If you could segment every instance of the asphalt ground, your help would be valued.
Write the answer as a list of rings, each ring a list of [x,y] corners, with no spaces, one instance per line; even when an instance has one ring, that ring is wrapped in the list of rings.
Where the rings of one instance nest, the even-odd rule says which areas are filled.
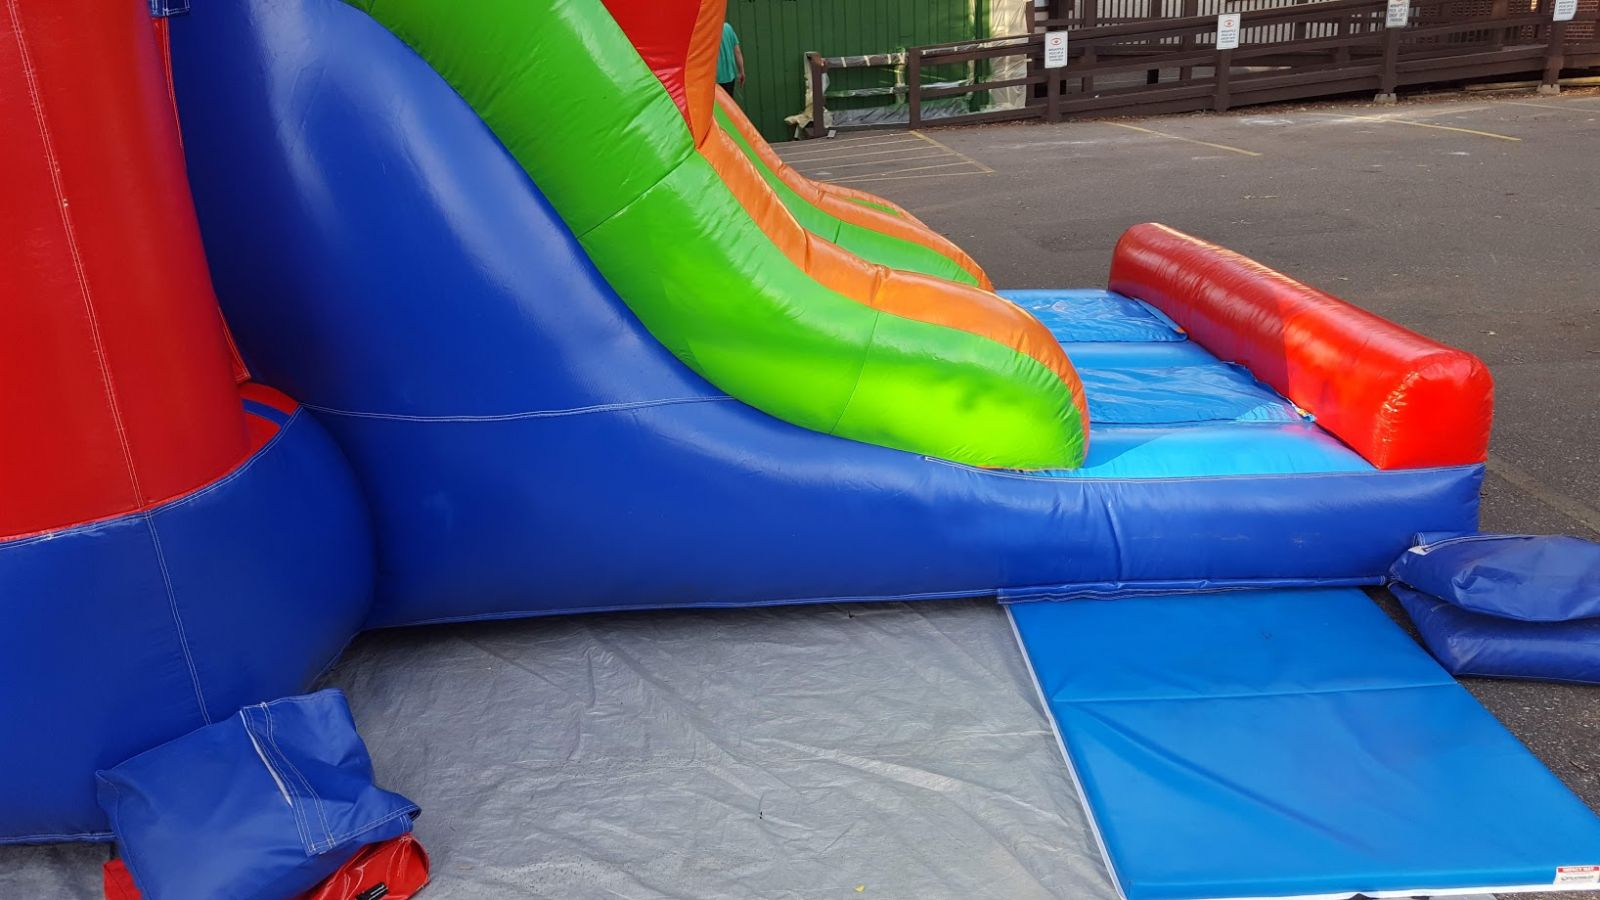
[[[850,132],[828,140],[780,145],[782,155],[808,176],[873,191],[901,204],[970,251],[1002,288],[1103,286],[1115,240],[1128,225],[1155,220],[1227,246],[1395,321],[1481,356],[1495,374],[1497,410],[1483,509],[1484,530],[1524,533],[1562,533],[1600,540],[1600,91],[1572,91],[1550,98],[1531,91],[1490,95],[1448,95],[1383,106],[1361,103],[1260,107],[1219,115],[935,128],[917,132]],[[1590,806],[1600,812],[1600,687],[1463,678],[1464,683]],[[1387,592],[1373,592],[1392,614],[1403,619]]]

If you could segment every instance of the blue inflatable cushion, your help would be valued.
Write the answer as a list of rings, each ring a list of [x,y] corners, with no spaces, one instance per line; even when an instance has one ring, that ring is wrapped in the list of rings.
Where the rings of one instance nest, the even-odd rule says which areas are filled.
[[[1551,623],[1518,621],[1468,611],[1401,585],[1390,586],[1416,627],[1429,651],[1451,674],[1600,684],[1600,618]]]
[[[408,833],[418,808],[404,797],[375,787],[371,762],[341,691],[330,690],[245,707],[232,717],[197,730],[97,774],[99,801],[107,812],[125,864],[145,900],[189,900],[214,897],[235,900],[280,900],[313,888],[366,845]]]
[[[1600,545],[1571,536],[1471,534],[1425,534],[1391,566],[1390,577],[1416,590],[1469,611],[1525,622],[1561,622],[1600,617]]]

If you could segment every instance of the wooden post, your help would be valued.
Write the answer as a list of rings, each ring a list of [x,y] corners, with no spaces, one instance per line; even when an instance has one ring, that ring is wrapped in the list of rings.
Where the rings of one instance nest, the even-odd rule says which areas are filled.
[[[1164,0],[1151,0],[1150,15],[1151,19],[1157,22],[1165,17]],[[1146,70],[1146,85],[1157,85],[1160,80],[1160,68]],[[1158,54],[1160,51],[1159,41],[1155,41],[1150,44]]]
[[[1199,15],[1198,0],[1183,0],[1182,17],[1194,17]],[[1192,52],[1196,46],[1194,34],[1190,33],[1183,36],[1181,40],[1181,49],[1186,54]],[[1194,69],[1190,66],[1180,67],[1179,78],[1180,82],[1187,82],[1192,78]]]
[[[921,128],[922,119],[922,95],[922,54],[920,48],[909,48],[908,53],[908,79],[909,127],[913,129]]]
[[[1093,28],[1098,25],[1099,11],[1099,0],[1082,0],[1082,5],[1080,11],[1080,28]],[[1094,79],[1092,75],[1083,77],[1080,81],[1079,89],[1080,93],[1085,95],[1092,94],[1094,87]],[[1081,59],[1084,66],[1091,66],[1095,63],[1097,55],[1094,45],[1086,47]]]
[[[1564,66],[1564,46],[1567,21],[1551,22],[1549,29],[1549,39],[1546,51],[1543,78],[1537,93],[1548,95],[1560,94],[1559,82],[1561,70]]]
[[[1066,70],[1041,67],[1046,76],[1046,122],[1061,122],[1060,98],[1062,83],[1062,73]]]
[[[1337,24],[1337,36],[1341,38],[1348,38],[1351,32],[1350,23],[1350,13],[1345,13],[1340,18]],[[1349,63],[1351,59],[1351,47],[1347,44],[1336,47],[1334,54],[1334,61],[1338,63]]]
[[[1394,103],[1397,99],[1398,74],[1397,69],[1401,33],[1403,29],[1385,27],[1382,42],[1382,63],[1379,92],[1375,98],[1376,103]]]
[[[817,52],[807,52],[806,57],[810,73],[812,96],[811,110],[812,114],[811,133],[812,138],[820,138],[826,136],[823,69],[825,65],[823,58]]]
[[[1045,30],[1044,21],[1051,15],[1055,0],[1051,0],[1045,7],[1034,6],[1031,0],[1026,0],[1029,8],[1029,26],[1028,33],[1034,35],[1041,34]],[[1030,78],[1033,71],[1042,65],[1042,50],[1043,46],[1042,41],[1037,47],[1040,55],[1036,57],[1031,43],[1024,59],[1024,75]],[[1028,83],[1023,86],[1025,106],[1037,105],[1041,98],[1039,85]]]
[[[1216,112],[1224,112],[1229,108],[1230,94],[1231,61],[1234,50],[1219,50],[1217,54],[1214,72],[1215,88],[1213,102],[1213,107]]]

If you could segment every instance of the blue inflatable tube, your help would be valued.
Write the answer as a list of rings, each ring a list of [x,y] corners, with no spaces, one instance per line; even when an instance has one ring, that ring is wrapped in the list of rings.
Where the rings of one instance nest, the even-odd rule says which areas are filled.
[[[109,839],[92,774],[158,744],[233,714],[241,705],[299,692],[334,659],[360,626],[371,597],[372,543],[365,510],[346,462],[320,425],[302,410],[289,415],[246,400],[246,411],[279,424],[277,435],[229,474],[205,488],[146,512],[0,544],[0,584],[6,585],[8,616],[0,640],[0,750],[0,843]]]
[[[373,626],[618,608],[739,605],[854,599],[944,597],[1080,585],[1204,588],[1214,583],[1375,583],[1416,530],[1474,528],[1481,466],[1377,472],[1315,428],[1274,413],[1267,421],[1139,422],[1152,436],[1121,434],[1073,477],[979,470],[822,435],[785,424],[723,396],[662,349],[603,281],[547,202],[467,105],[410,50],[362,13],[334,0],[245,0],[203,4],[172,22],[174,69],[190,172],[218,295],[251,368],[312,406],[352,460],[378,526],[379,575]],[[1299,429],[1305,445],[1294,453],[1208,452],[1182,426],[1237,431],[1223,443],[1250,448],[1267,429]],[[1170,446],[1128,478],[1117,457],[1164,434]],[[1167,467],[1190,477],[1149,477]]]

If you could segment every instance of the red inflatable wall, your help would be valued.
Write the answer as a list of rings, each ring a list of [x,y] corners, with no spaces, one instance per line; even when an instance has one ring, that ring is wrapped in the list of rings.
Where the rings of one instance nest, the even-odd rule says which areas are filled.
[[[5,173],[5,231],[0,243],[0,424],[0,539],[132,512],[187,492],[223,474],[247,453],[247,438],[228,350],[200,244],[161,58],[146,4],[133,0],[52,0],[0,4],[0,120],[9,124],[0,146],[0,170]]]
[[[605,0],[606,7],[684,114],[696,144],[700,144],[709,132],[715,100],[715,75],[725,10],[725,0],[653,0],[647,3],[636,0]]]
[[[1154,304],[1190,333],[1191,337],[1220,358],[1239,363],[1317,418],[1318,423],[1381,469],[1397,469],[1482,463],[1486,458],[1493,409],[1492,377],[1475,355],[1436,342],[1228,250],[1160,225],[1142,224],[1128,230],[1116,246],[1110,277],[1110,289]]]

